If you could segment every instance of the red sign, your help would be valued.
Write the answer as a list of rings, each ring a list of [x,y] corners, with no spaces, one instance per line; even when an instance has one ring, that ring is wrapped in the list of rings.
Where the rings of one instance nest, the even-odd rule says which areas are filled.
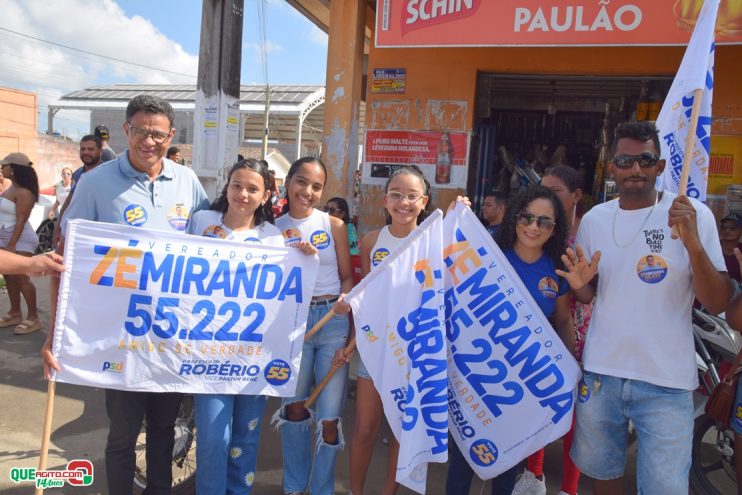
[[[433,187],[462,188],[466,187],[468,146],[468,134],[459,132],[380,130],[368,130],[366,134],[363,182],[367,184],[384,184],[394,171],[402,165],[418,165]]]
[[[579,46],[602,45],[681,45],[687,44],[704,0],[377,0],[376,47],[471,46]],[[722,0],[717,21],[717,43],[742,44],[742,0]]]

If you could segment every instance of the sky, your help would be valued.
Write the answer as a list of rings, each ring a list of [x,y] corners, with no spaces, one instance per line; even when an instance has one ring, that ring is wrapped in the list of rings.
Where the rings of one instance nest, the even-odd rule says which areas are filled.
[[[34,92],[38,95],[39,131],[46,132],[48,107],[64,94],[93,86],[121,83],[196,84],[202,1],[193,0],[0,0],[0,86]],[[325,84],[327,36],[283,0],[244,0],[244,16],[241,79],[244,84],[262,84],[266,82],[260,60],[259,13],[260,3],[264,2],[268,84]],[[62,110],[55,116],[55,130],[76,140],[89,132],[89,111]]]

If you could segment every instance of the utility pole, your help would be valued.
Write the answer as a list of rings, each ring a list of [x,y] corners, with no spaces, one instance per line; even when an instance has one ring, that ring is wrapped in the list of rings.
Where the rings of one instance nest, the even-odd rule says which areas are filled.
[[[224,186],[230,166],[237,160],[240,118],[240,83],[244,0],[203,0],[198,76],[194,125],[193,167],[211,198]]]
[[[262,145],[263,150],[262,155],[263,160],[267,159],[268,149],[269,127],[269,120],[270,98],[270,86],[266,83],[265,92],[265,98],[264,121],[264,133]]]

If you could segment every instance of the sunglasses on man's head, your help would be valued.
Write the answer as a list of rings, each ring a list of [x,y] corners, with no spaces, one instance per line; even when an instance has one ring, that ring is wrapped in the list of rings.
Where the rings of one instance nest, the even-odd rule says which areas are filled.
[[[542,230],[547,231],[553,230],[555,224],[555,220],[547,216],[537,216],[531,213],[527,212],[521,212],[517,214],[516,219],[519,224],[525,226],[529,226],[535,221],[537,222],[537,226]]]
[[[634,163],[638,162],[641,168],[647,168],[655,166],[659,160],[659,156],[647,152],[639,155],[618,155],[614,157],[612,161],[617,168],[626,169],[633,167]]]

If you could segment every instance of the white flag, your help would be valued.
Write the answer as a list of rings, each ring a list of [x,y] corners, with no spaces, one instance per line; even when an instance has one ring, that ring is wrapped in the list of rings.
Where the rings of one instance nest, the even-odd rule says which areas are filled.
[[[472,212],[460,204],[444,220],[444,243],[446,332],[449,345],[449,406],[451,435],[476,474],[483,479],[493,478],[516,464],[529,455],[564,435],[571,428],[576,386],[580,376],[578,364],[563,344],[505,256]],[[545,278],[541,280],[548,287],[555,283],[553,279]]]
[[[663,105],[656,123],[660,133],[661,155],[667,162],[663,173],[658,180],[658,188],[677,193],[681,174],[695,89],[703,90],[696,136],[693,137],[693,147],[690,171],[686,195],[704,201],[706,198],[710,148],[714,52],[714,32],[720,0],[705,0],[679,69]]]
[[[388,256],[347,295],[346,299],[352,307],[357,335],[356,339],[358,350],[381,397],[385,414],[392,431],[400,444],[396,478],[398,482],[422,494],[425,490],[428,462],[443,462],[447,461],[448,425],[446,341],[444,330],[442,242],[442,214],[438,209],[408,236],[396,252]]]

